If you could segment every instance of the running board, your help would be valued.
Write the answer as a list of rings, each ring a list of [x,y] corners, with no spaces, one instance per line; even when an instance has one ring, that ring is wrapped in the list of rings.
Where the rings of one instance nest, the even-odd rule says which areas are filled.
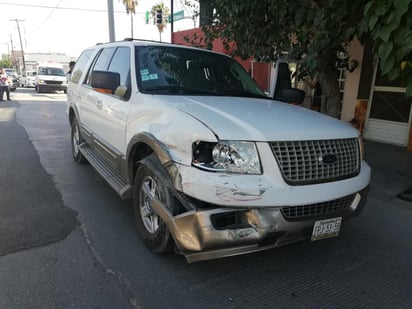
[[[123,199],[127,199],[132,197],[132,186],[126,182],[120,176],[111,166],[95,154],[92,148],[88,144],[84,143],[79,147],[81,152],[87,160],[95,169],[106,181],[119,195]]]

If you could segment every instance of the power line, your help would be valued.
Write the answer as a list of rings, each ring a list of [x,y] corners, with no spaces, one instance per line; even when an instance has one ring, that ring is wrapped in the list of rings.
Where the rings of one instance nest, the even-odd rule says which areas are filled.
[[[22,4],[7,2],[0,2],[0,5],[2,5],[16,6],[25,7],[40,8],[49,9],[66,10],[81,11],[92,12],[96,12],[107,13],[107,10],[99,9],[76,8],[68,7],[60,7],[50,6],[40,5],[26,4]],[[134,14],[142,15],[146,14],[145,13],[145,12],[137,12]],[[113,11],[116,13],[126,13],[126,11]]]
[[[60,2],[51,10],[49,14],[41,23],[33,32],[34,33],[40,28],[41,28],[46,21],[50,18],[53,13],[55,9],[58,9],[60,5],[63,1],[64,0],[60,0]]]

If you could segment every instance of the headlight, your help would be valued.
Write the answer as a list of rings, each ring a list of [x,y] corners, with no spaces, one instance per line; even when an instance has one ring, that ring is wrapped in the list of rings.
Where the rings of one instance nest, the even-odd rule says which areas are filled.
[[[234,141],[220,141],[216,143],[200,142],[193,145],[193,165],[200,168],[211,171],[224,172],[250,174],[261,174],[261,168],[258,154],[256,146],[254,142]]]

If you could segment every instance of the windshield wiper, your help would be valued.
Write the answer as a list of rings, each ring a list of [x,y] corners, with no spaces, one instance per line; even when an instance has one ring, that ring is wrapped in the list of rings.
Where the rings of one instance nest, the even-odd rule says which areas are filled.
[[[228,96],[246,97],[255,98],[268,98],[267,96],[249,92],[244,91],[240,90],[225,90],[221,92],[221,95]]]
[[[199,88],[194,88],[176,85],[160,85],[162,86],[158,86],[143,88],[143,92],[150,92],[154,91],[154,92],[158,91],[165,92],[168,94],[189,94],[210,95],[223,95],[222,93],[214,91],[215,90],[210,90]]]

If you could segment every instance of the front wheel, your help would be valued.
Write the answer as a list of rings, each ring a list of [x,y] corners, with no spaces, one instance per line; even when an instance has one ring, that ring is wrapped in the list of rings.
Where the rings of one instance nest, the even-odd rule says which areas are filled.
[[[136,223],[139,235],[150,250],[155,253],[162,254],[169,252],[173,249],[174,241],[172,236],[165,223],[150,205],[151,198],[155,198],[168,208],[169,211],[173,213],[175,212],[177,202],[170,192],[165,183],[159,176],[159,167],[155,167],[161,163],[153,159],[153,155],[140,165],[136,173],[134,186],[133,203]]]
[[[71,132],[71,148],[73,157],[76,162],[82,164],[87,162],[86,158],[83,155],[80,150],[80,146],[83,142],[83,140],[81,134],[79,125],[77,119],[75,118],[72,123]]]

